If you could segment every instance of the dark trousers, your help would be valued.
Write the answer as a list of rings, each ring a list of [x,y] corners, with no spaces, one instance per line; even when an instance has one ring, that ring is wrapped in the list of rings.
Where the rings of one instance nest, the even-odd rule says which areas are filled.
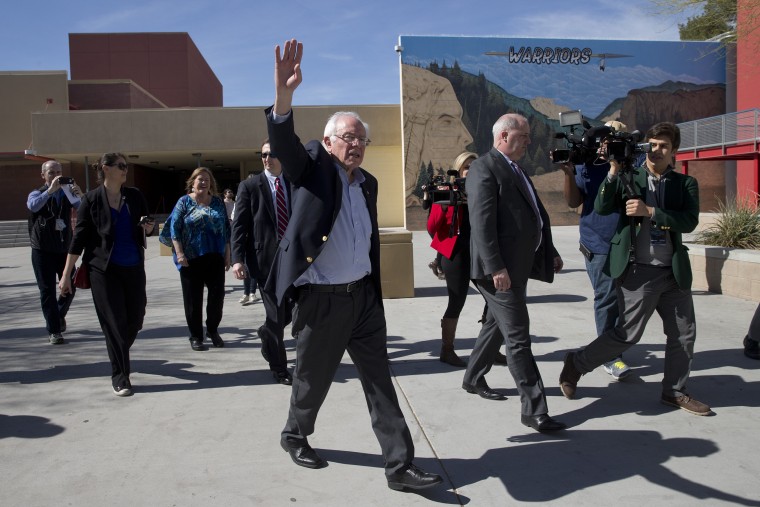
[[[530,321],[527,307],[525,287],[511,289],[507,291],[496,291],[492,280],[476,280],[475,284],[485,299],[488,307],[486,317],[469,360],[463,382],[474,385],[488,373],[499,349],[506,336],[506,352],[508,367],[513,378],[520,397],[522,414],[529,416],[547,414],[548,409],[542,380],[532,352],[529,330]]]
[[[243,281],[243,287],[245,295],[251,295],[255,294],[257,287],[257,281],[248,275]]]
[[[754,315],[751,321],[749,329],[747,335],[748,338],[754,341],[760,341],[760,303],[755,311]]]
[[[188,261],[189,266],[180,268],[180,277],[183,295],[183,300],[186,319],[191,338],[197,338],[203,340],[203,298],[204,286],[208,289],[206,309],[206,326],[207,332],[216,332],[222,318],[225,292],[224,287],[225,280],[224,259],[221,254],[208,254]]]
[[[42,251],[38,249],[32,249],[31,259],[33,268],[40,294],[40,302],[48,334],[61,333],[61,319],[65,317],[73,300],[76,289],[72,286],[72,293],[58,297],[58,281],[62,275],[66,260],[67,253],[51,253]]]
[[[265,311],[265,323],[258,330],[258,335],[261,341],[261,350],[263,357],[268,361],[271,372],[283,372],[287,370],[287,359],[284,341],[284,328],[291,322],[292,304],[291,299],[285,298],[282,304],[278,306],[276,296],[272,293],[263,289],[266,280],[259,280],[260,294]]]
[[[347,350],[356,367],[363,388],[372,426],[381,448],[385,463],[386,475],[403,470],[413,460],[414,448],[411,435],[400,408],[390,374],[387,356],[387,338],[384,312],[371,281],[367,281],[364,285],[351,293],[321,293],[301,291],[295,306],[293,326],[297,347],[297,354],[288,419],[282,433],[282,439],[292,445],[304,444],[313,432],[318,412],[326,396],[344,353]]]
[[[663,330],[666,336],[664,374],[662,385],[662,393],[669,396],[678,396],[686,393],[685,388],[690,372],[696,335],[696,323],[692,295],[690,290],[681,289],[678,285],[671,269],[634,264],[628,270],[622,283],[617,283],[617,298],[620,309],[620,314],[617,326],[599,336],[586,347],[575,355],[575,366],[582,373],[590,372],[600,365],[617,357],[641,339],[648,321],[655,311],[659,314],[663,322]]]
[[[441,261],[441,266],[446,276],[446,282],[448,297],[448,305],[443,317],[446,318],[458,319],[464,306],[469,289],[470,277],[470,265],[469,242],[459,239],[450,260],[443,255]]]
[[[114,387],[128,385],[130,371],[130,360],[129,351],[143,325],[147,302],[146,293],[146,277],[143,265],[124,267],[111,264],[105,272],[93,267],[89,267],[92,295],[97,316],[106,339],[107,350],[112,367],[112,383]]]

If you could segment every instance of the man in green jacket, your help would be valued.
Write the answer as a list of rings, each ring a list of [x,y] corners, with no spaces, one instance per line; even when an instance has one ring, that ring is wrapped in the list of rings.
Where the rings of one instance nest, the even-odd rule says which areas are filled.
[[[712,412],[707,405],[692,398],[685,390],[690,372],[696,335],[695,315],[691,292],[692,274],[687,249],[682,243],[681,234],[693,231],[698,224],[699,212],[698,184],[694,178],[675,172],[672,166],[675,154],[680,144],[680,131],[674,123],[664,122],[655,125],[647,131],[646,138],[651,146],[644,165],[625,174],[619,161],[612,160],[610,170],[597,195],[595,210],[602,215],[621,210],[621,217],[611,243],[608,269],[611,276],[617,279],[617,295],[621,310],[617,327],[601,335],[582,350],[567,353],[560,377],[560,386],[565,398],[574,399],[577,383],[580,377],[622,353],[640,340],[649,319],[656,310],[661,317],[666,338],[664,375],[662,383],[661,403],[679,408],[696,415],[707,415]],[[633,188],[626,191],[625,180],[629,178]]]

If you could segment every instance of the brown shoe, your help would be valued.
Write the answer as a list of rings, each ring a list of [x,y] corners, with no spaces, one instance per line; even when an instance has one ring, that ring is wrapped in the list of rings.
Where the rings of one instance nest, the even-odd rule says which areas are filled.
[[[466,367],[467,363],[457,356],[455,352],[454,345],[455,335],[458,322],[457,318],[444,318],[441,319],[442,337],[442,344],[440,354],[440,361],[456,367]]]
[[[467,366],[467,363],[460,358],[455,352],[453,348],[448,348],[444,346],[441,350],[439,359],[442,362],[453,366],[462,368]]]
[[[687,395],[681,395],[674,397],[663,394],[661,398],[661,402],[666,405],[682,409],[692,414],[700,416],[705,416],[712,413],[710,407],[705,404],[694,399]]]
[[[564,361],[564,365],[559,378],[560,388],[564,396],[568,399],[574,399],[576,391],[577,384],[582,375],[576,368],[574,364],[574,360],[575,352],[568,352],[565,357]]]

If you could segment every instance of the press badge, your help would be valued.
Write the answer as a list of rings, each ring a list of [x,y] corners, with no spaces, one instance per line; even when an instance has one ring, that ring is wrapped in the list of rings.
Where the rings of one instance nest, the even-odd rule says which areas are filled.
[[[66,225],[63,219],[58,218],[56,221],[55,230],[58,231],[63,231],[66,227]]]
[[[666,242],[665,231],[652,227],[650,230],[650,245],[664,245]]]

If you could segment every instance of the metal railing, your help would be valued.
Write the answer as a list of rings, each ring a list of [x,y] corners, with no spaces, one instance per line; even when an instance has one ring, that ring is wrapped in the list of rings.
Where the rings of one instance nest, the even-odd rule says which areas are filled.
[[[732,146],[742,144],[752,144],[757,152],[760,136],[760,129],[758,125],[760,118],[760,109],[752,109],[743,111],[686,122],[678,124],[681,132],[681,143],[679,152],[709,148]]]

